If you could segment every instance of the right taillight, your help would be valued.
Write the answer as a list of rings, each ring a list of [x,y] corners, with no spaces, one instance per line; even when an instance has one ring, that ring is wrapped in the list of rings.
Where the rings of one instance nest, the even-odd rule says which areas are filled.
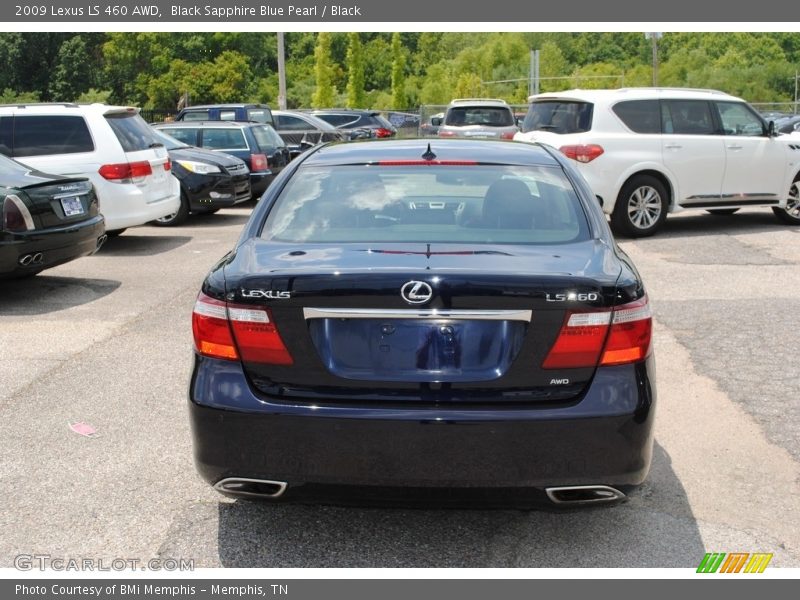
[[[285,346],[273,321],[269,308],[229,303],[221,301],[200,293],[195,304],[192,320],[195,348],[201,355],[216,358],[266,364],[291,365],[294,361]]]
[[[557,339],[541,366],[546,369],[581,368],[616,365],[642,361],[649,355],[651,347],[652,327],[652,317],[647,295],[639,300],[617,307],[612,311],[579,312],[575,311],[568,312]]]
[[[593,144],[580,144],[578,145],[566,145],[559,148],[562,153],[569,158],[582,163],[589,163],[603,154],[604,150],[601,145]]]
[[[251,172],[259,172],[268,170],[268,160],[266,154],[251,154]]]

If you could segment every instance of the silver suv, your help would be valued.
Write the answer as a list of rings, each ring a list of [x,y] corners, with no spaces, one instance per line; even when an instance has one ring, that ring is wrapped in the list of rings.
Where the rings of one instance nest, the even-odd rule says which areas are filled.
[[[444,118],[431,118],[432,127],[439,127],[437,136],[445,138],[459,137],[478,138],[513,139],[514,135],[519,131],[511,107],[503,100],[497,99],[472,98],[468,99],[455,99],[448,105]]]

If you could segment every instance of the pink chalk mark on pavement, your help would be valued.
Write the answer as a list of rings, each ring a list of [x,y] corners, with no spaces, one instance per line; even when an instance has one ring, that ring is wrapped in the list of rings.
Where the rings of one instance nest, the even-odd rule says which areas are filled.
[[[74,432],[85,437],[96,437],[97,435],[96,429],[93,426],[83,422],[78,422],[74,423],[68,423],[70,429]]]

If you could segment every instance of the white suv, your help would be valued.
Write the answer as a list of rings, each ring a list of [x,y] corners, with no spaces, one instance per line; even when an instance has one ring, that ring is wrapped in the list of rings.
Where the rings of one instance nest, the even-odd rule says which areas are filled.
[[[790,137],[777,137],[772,124],[767,122],[742,99],[711,90],[632,88],[615,90],[575,90],[531,96],[529,110],[515,140],[547,143],[574,160],[608,214],[615,232],[635,237],[651,235],[662,225],[668,213],[691,209],[703,209],[716,214],[731,214],[746,206],[770,206],[782,222],[800,225],[800,201],[798,197],[800,162],[800,145]]]
[[[180,184],[171,174],[171,166],[167,152],[150,127],[140,116],[137,108],[96,104],[86,105],[54,104],[0,105],[0,152],[38,170],[64,175],[83,175],[89,177],[95,188],[108,233],[114,235],[129,227],[140,225],[176,212],[180,205]]]

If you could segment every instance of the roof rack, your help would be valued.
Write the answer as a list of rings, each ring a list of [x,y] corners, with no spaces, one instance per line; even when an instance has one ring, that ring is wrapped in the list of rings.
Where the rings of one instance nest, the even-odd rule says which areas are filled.
[[[642,90],[665,91],[690,92],[703,92],[724,95],[730,95],[727,93],[716,89],[700,88],[674,87],[665,87],[659,86],[655,87],[649,86],[643,86],[641,87],[630,87],[620,88],[616,91],[635,91]]]
[[[16,103],[0,104],[1,107],[9,107],[26,108],[32,106],[53,106],[74,107],[78,107],[78,104],[69,102],[29,102],[25,103]]]
[[[451,100],[451,104],[463,102],[474,102],[478,101],[489,102],[493,102],[506,103],[506,101],[502,99],[494,98],[459,98]]]

